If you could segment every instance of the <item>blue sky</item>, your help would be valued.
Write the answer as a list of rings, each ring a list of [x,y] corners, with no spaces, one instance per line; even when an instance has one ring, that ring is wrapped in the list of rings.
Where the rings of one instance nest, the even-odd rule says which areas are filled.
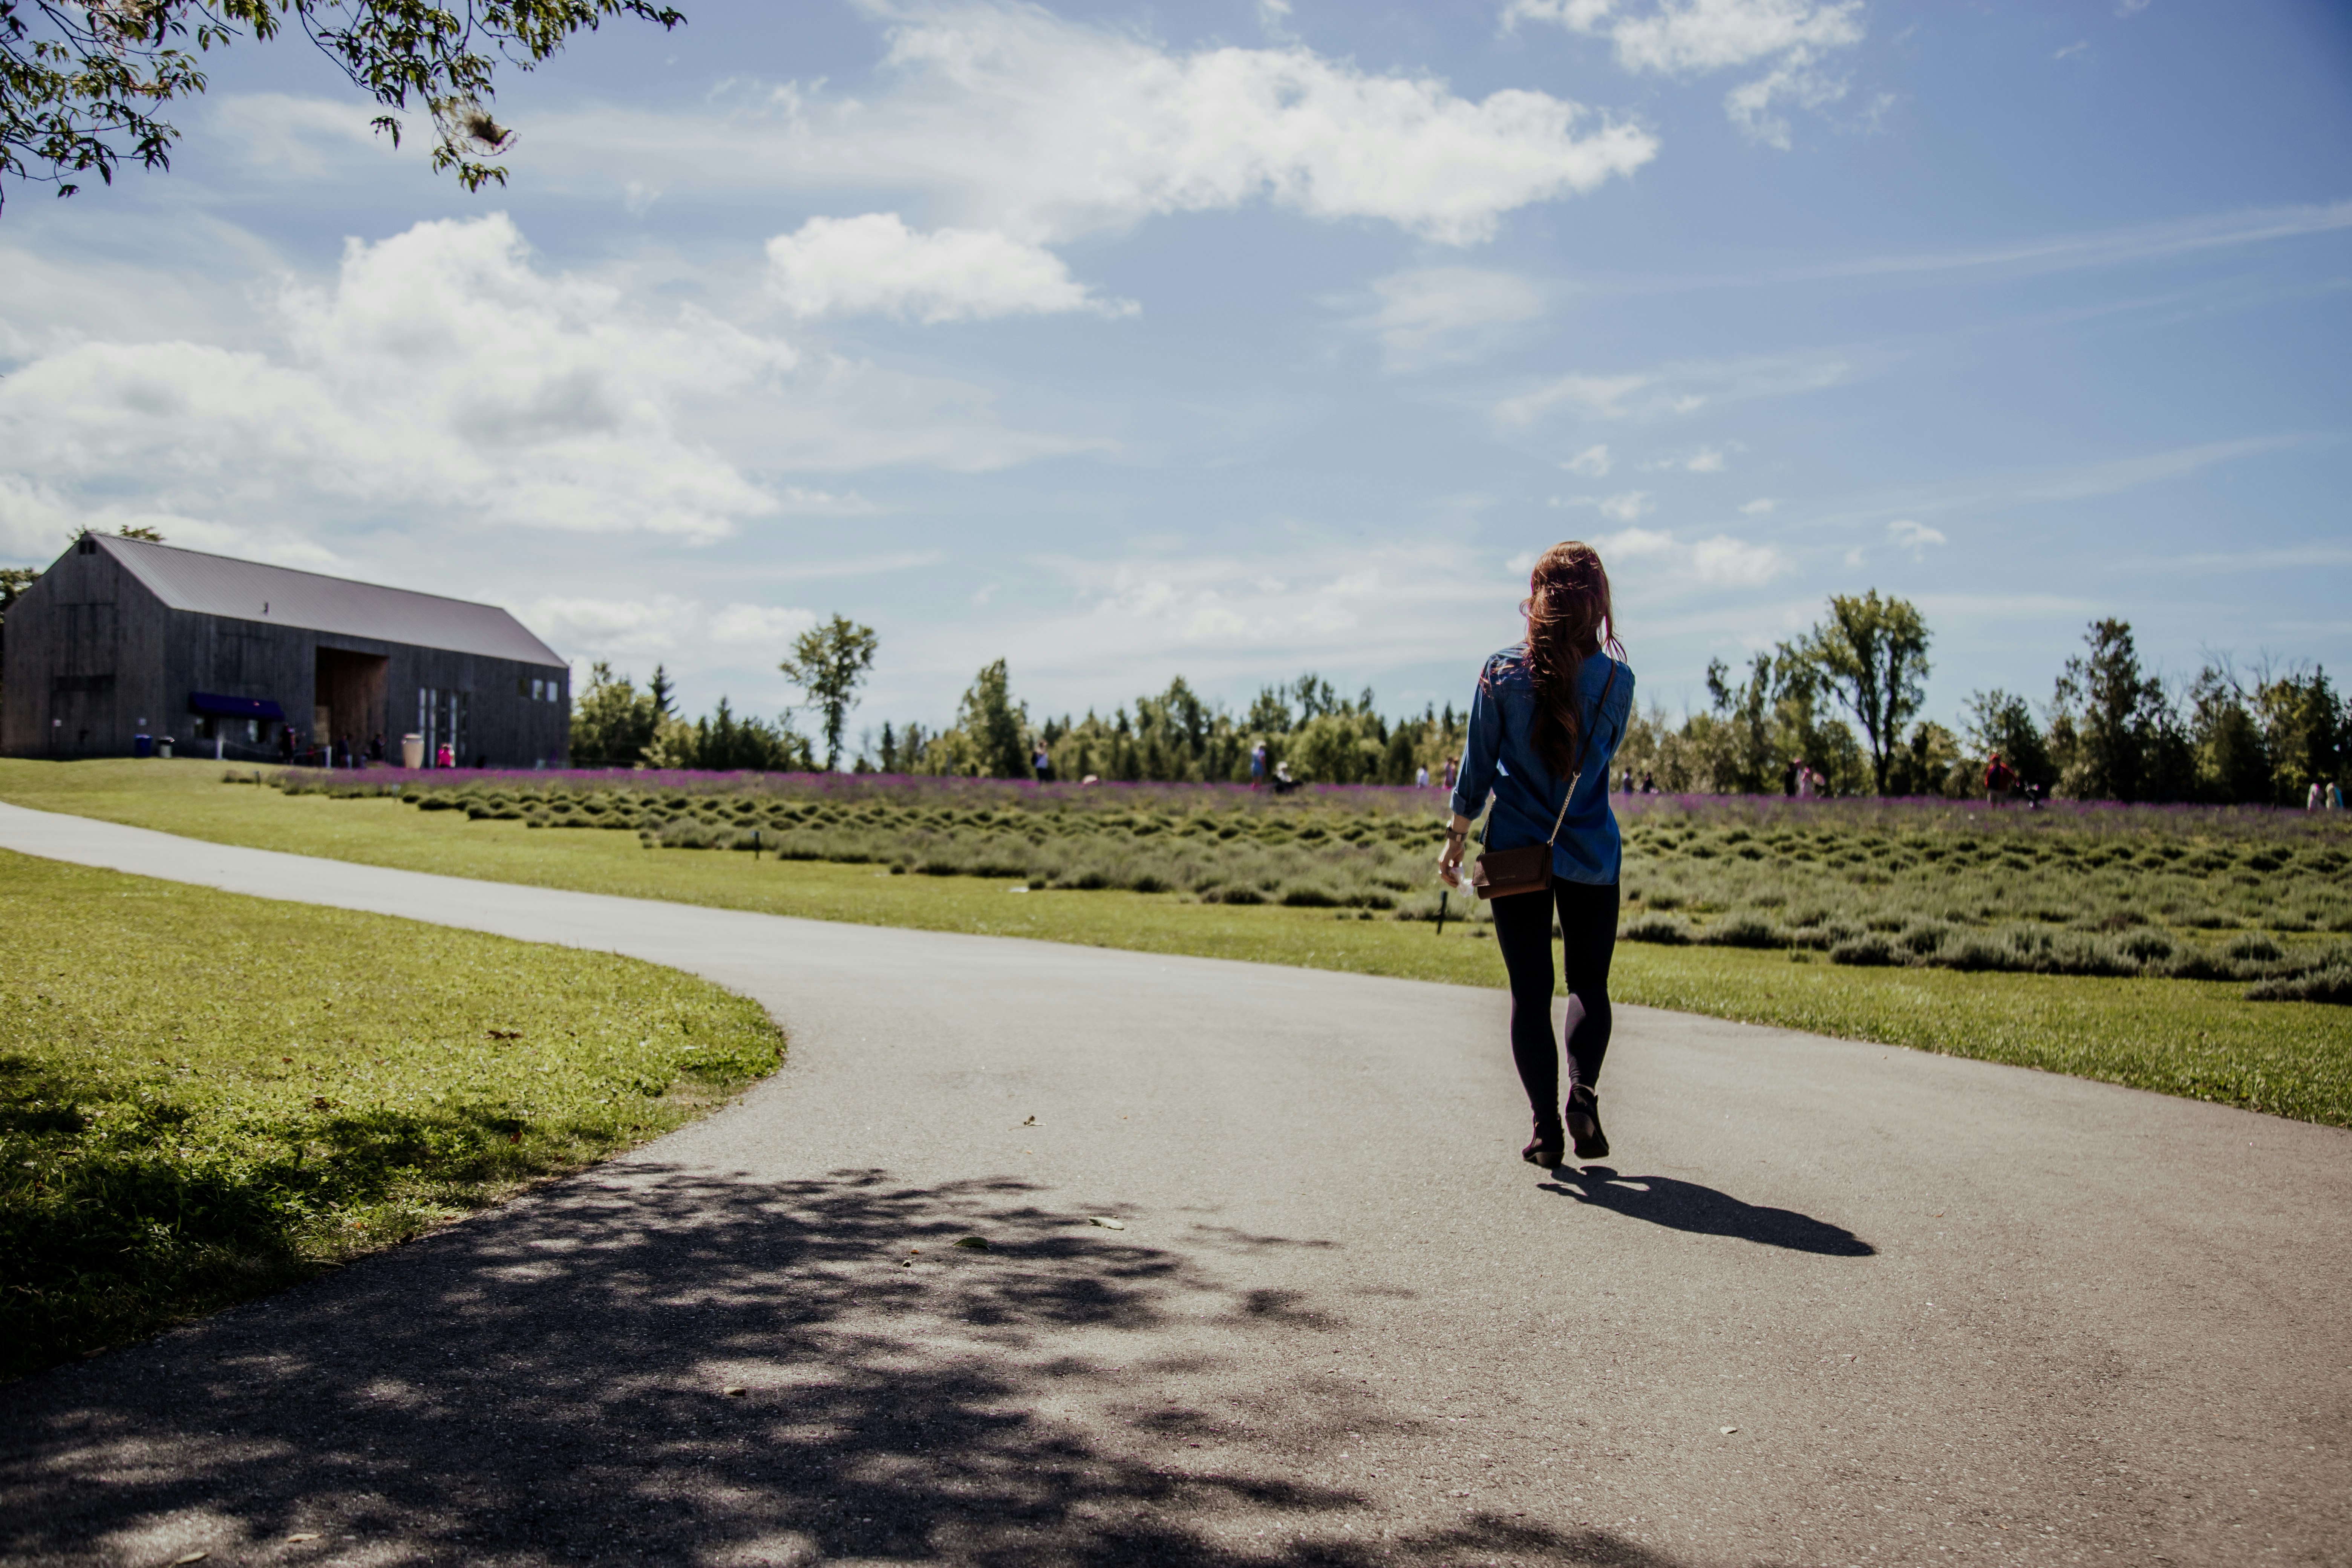
[[[302,46],[241,47],[219,57],[168,175],[134,173],[65,202],[17,186],[0,224],[0,560],[46,561],[74,525],[151,521],[177,542],[509,604],[569,657],[676,672],[688,703],[778,710],[793,697],[772,668],[793,631],[835,609],[877,627],[883,652],[859,722],[945,720],[976,667],[1002,656],[1035,711],[1116,706],[1180,673],[1231,704],[1310,667],[1391,710],[1464,699],[1479,658],[1511,637],[1527,560],[1562,537],[1601,546],[1645,700],[1703,704],[1704,672],[1810,625],[1829,593],[1876,587],[1918,602],[1937,636],[1930,710],[1949,719],[1970,689],[2003,685],[2040,698],[2090,618],[2120,615],[2172,675],[2216,656],[2351,666],[2352,12],[2322,3],[1594,0],[1057,5],[688,0],[682,31],[616,24],[499,96],[519,135],[509,188],[471,196],[427,170],[425,124],[396,152],[365,129],[371,108]]]

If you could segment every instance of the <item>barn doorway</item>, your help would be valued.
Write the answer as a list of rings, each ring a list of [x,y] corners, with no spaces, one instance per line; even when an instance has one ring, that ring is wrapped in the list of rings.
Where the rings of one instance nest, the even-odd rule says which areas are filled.
[[[312,746],[335,746],[338,756],[346,752],[355,760],[368,755],[371,742],[388,730],[388,657],[321,647],[315,654]]]

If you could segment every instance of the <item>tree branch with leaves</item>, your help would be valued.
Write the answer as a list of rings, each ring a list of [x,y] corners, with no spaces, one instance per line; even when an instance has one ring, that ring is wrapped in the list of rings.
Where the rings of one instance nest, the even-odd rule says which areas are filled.
[[[163,116],[168,107],[206,89],[200,57],[241,40],[268,41],[289,30],[301,34],[385,111],[422,110],[436,128],[433,169],[452,170],[467,191],[506,183],[506,167],[491,161],[513,145],[514,134],[489,112],[499,67],[528,72],[561,50],[572,36],[625,15],[675,28],[684,14],[656,0],[462,0],[451,6],[425,0],[0,0],[0,200],[12,182],[47,183],[70,196],[91,174],[109,185],[124,163],[165,170],[180,132]],[[384,112],[371,123],[398,144],[404,127],[395,112]]]

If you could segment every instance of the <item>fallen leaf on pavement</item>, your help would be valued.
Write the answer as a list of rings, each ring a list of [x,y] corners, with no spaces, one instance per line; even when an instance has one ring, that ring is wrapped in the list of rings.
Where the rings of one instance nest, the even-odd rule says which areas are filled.
[[[722,1388],[722,1393],[725,1396],[733,1397],[744,1396],[748,1393],[744,1385],[728,1385]]]
[[[290,1534],[283,1539],[289,1543],[305,1542],[320,1539],[320,1532],[302,1531]]]
[[[205,1560],[209,1557],[209,1551],[200,1550],[184,1554],[173,1560],[173,1568],[181,1568],[181,1565],[194,1563]]]
[[[1094,1226],[1116,1231],[1123,1231],[1126,1227],[1124,1222],[1116,1219],[1100,1216],[1090,1216],[1089,1223]]]
[[[1720,1428],[1721,1434],[1727,1435],[1736,1433],[1740,1429],[1735,1426],[1726,1426]]]
[[[974,1235],[960,1238],[951,1245],[956,1247],[978,1250],[989,1250],[992,1245],[984,1237]]]

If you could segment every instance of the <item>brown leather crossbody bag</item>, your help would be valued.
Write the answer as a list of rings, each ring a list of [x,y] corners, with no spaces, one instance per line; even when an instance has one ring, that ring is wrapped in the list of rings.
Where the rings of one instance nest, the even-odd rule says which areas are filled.
[[[1581,776],[1593,726],[1597,725],[1614,676],[1614,660],[1579,749],[1579,764],[1561,803],[1550,837],[1542,844],[1507,850],[1483,850],[1473,870],[1471,884],[1478,898],[1488,900],[1548,889],[1553,882],[1552,851],[1566,812]],[[1490,802],[1486,821],[1491,828],[1493,806]]]

